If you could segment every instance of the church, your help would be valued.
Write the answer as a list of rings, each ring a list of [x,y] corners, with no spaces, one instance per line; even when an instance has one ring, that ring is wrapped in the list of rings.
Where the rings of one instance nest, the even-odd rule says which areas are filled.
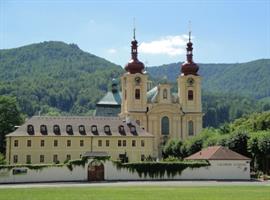
[[[171,92],[172,85],[165,83],[161,83],[156,86],[151,88],[151,83],[144,65],[138,58],[138,43],[136,39],[134,30],[133,40],[131,42],[131,59],[125,67],[125,72],[121,77],[121,91],[116,81],[113,80],[110,90],[96,105],[95,115],[90,117],[74,116],[63,116],[59,117],[41,116],[35,116],[26,121],[22,126],[6,136],[6,158],[9,164],[19,164],[62,163],[68,160],[73,160],[78,159],[90,153],[101,153],[105,155],[109,155],[113,160],[119,159],[131,162],[142,161],[150,157],[156,159],[162,157],[162,149],[165,143],[170,139],[177,139],[184,140],[200,133],[202,129],[202,116],[203,118],[201,99],[201,78],[198,73],[199,67],[193,60],[193,45],[191,41],[191,34],[190,32],[186,50],[187,50],[186,61],[179,67],[179,75],[177,79],[178,93]]]

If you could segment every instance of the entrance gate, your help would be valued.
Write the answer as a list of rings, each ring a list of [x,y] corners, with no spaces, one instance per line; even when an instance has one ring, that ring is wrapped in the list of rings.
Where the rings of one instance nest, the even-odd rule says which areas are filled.
[[[104,165],[100,162],[96,161],[92,161],[88,166],[88,181],[103,181],[104,179]]]

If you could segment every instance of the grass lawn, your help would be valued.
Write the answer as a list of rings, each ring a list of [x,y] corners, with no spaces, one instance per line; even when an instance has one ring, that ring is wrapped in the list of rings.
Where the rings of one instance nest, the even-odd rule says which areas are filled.
[[[178,200],[182,199],[187,200],[237,200],[241,199],[246,200],[270,200],[270,187],[266,186],[221,186],[199,187],[163,187],[159,186],[153,187],[154,186],[144,187],[130,187],[97,187],[53,188],[38,188],[16,189],[0,189],[0,200],[71,200],[140,200],[156,200],[160,199],[167,200]]]

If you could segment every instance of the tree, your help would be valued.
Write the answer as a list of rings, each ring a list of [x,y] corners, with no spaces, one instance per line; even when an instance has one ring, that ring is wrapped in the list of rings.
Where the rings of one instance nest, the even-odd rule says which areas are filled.
[[[183,142],[180,140],[176,142],[173,147],[173,151],[176,157],[179,158],[183,159],[184,157],[182,150]]]
[[[203,148],[203,138],[200,136],[196,136],[193,138],[191,138],[184,141],[181,147],[181,154],[182,158],[188,157],[189,156],[199,151]]]
[[[166,158],[170,156],[173,157],[182,159],[184,158],[182,152],[182,148],[183,142],[180,140],[172,139],[174,140],[169,140],[166,144],[163,149],[163,158]]]
[[[262,170],[267,173],[268,172],[269,174],[270,168],[270,162],[268,161],[270,153],[270,131],[258,131],[260,132],[256,132],[252,133],[250,138],[248,141],[248,150],[252,155],[252,160],[255,165],[256,163],[256,169]]]
[[[5,158],[3,154],[0,153],[0,165],[2,165],[6,164]]]
[[[259,150],[263,153],[262,154],[266,155],[270,155],[270,131],[266,131],[266,132],[263,133],[265,134],[261,134],[261,136],[258,141],[258,146]]]
[[[262,170],[266,173],[270,173],[270,164],[269,160],[270,156],[270,131],[267,131],[266,133],[265,131],[263,135],[262,133],[260,138],[259,136],[258,143],[258,147],[261,153],[262,161]]]
[[[261,138],[261,133],[257,132],[255,133],[251,133],[250,135],[250,139],[248,141],[248,150],[251,154],[252,158],[251,163],[251,165],[253,169],[253,171],[257,169],[257,168],[261,168],[261,161],[262,159],[260,150],[258,146],[258,141],[260,136]]]
[[[163,153],[163,157],[166,158],[170,156],[174,156],[174,149],[173,149],[175,145],[177,142],[176,140],[169,140],[165,145],[162,152]]]
[[[15,126],[17,125],[21,125],[23,123],[23,119],[22,115],[19,110],[16,99],[11,97],[5,96],[0,96],[0,151],[1,153],[5,153],[5,136],[9,133],[15,130]]]
[[[249,152],[248,151],[247,144],[250,137],[248,133],[244,132],[238,132],[231,134],[230,138],[227,140],[227,144],[230,149],[236,152],[245,156],[249,157],[251,156]]]

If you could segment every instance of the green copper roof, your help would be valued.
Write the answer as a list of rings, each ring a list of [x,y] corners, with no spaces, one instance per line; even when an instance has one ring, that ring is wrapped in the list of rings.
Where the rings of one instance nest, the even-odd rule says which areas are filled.
[[[114,93],[110,91],[108,92],[107,92],[105,96],[96,104],[99,105],[121,105],[121,99],[122,93],[118,91],[114,92]]]
[[[95,114],[93,115],[97,116],[110,117],[116,116],[114,117],[118,116],[118,115],[121,111],[121,105],[104,105],[100,104],[102,105],[97,105],[96,107]]]
[[[114,92],[108,91],[105,96],[97,103],[97,106],[106,105],[106,106],[113,105],[121,105],[122,95],[122,93],[118,91],[113,93]],[[153,102],[155,99],[158,92],[158,90],[157,86],[147,92],[147,98],[148,102]]]
[[[121,97],[122,93],[118,91],[112,92],[110,91],[106,93],[106,94],[96,105],[95,117],[96,116],[118,116],[118,115],[121,111]]]
[[[118,116],[118,115],[121,111],[121,109],[122,93],[118,91],[111,92],[113,91],[110,91],[105,94],[105,95],[96,105],[95,117],[96,116]],[[158,94],[158,87],[156,86],[147,92],[147,101],[152,103],[156,101],[156,98]]]

